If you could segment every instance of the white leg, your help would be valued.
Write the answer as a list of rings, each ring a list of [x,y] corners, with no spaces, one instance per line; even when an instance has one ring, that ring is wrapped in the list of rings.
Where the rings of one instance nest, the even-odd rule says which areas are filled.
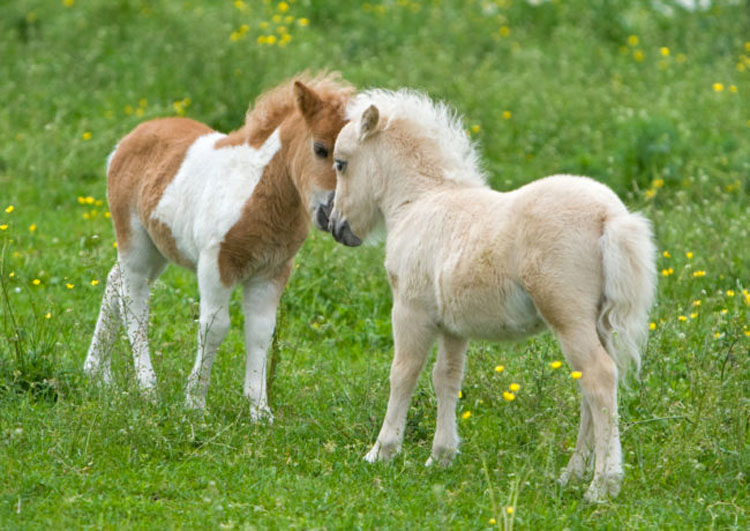
[[[438,342],[438,351],[437,360],[433,370],[433,382],[438,402],[437,425],[432,448],[431,456],[426,463],[426,467],[436,463],[446,466],[450,464],[458,452],[459,439],[456,426],[456,404],[464,373],[465,355],[469,340],[444,334],[440,334]]]
[[[391,388],[387,410],[383,424],[375,444],[365,457],[365,461],[372,462],[390,459],[400,451],[403,439],[407,413],[413,391],[427,356],[434,341],[435,331],[424,314],[410,309],[395,301],[392,313],[392,323],[394,339],[394,357],[391,368],[390,381]]]
[[[194,366],[189,377],[186,392],[186,403],[189,408],[196,409],[205,409],[205,401],[210,378],[211,369],[219,346],[228,332],[230,322],[228,309],[232,289],[223,285],[219,277],[219,272],[215,252],[208,252],[200,256],[197,269],[200,298],[200,310],[197,354]]]
[[[282,291],[289,273],[285,272],[283,278],[268,280],[250,280],[245,284],[243,292],[243,310],[245,318],[244,330],[247,355],[244,388],[244,394],[250,403],[250,412],[251,418],[254,422],[266,417],[269,422],[273,422],[273,416],[268,404],[266,384],[267,373],[267,352],[271,343],[276,321],[276,313]]]
[[[116,338],[121,322],[120,310],[121,276],[119,263],[115,263],[108,275],[104,294],[95,330],[84,365],[84,372],[93,379],[99,377],[104,383],[108,384],[112,381],[110,364],[111,348]]]
[[[575,369],[581,371],[583,375],[579,382],[591,415],[594,435],[594,448],[595,462],[593,479],[585,495],[585,499],[590,502],[601,502],[606,500],[607,495],[616,496],[619,492],[623,476],[621,447],[619,437],[617,409],[617,371],[615,363],[608,355],[593,330],[569,334],[560,338],[565,355]]]
[[[559,481],[562,486],[566,486],[570,479],[578,480],[582,480],[588,468],[592,463],[591,455],[593,439],[593,422],[590,408],[585,396],[581,397],[580,416],[580,426],[575,449],[570,459],[566,468],[560,476]]]

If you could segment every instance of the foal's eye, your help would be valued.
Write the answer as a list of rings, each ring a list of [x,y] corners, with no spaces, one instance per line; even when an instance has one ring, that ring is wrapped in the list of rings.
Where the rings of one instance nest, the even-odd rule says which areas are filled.
[[[334,166],[335,170],[339,172],[339,173],[343,173],[345,170],[347,166],[348,162],[344,160],[340,159],[335,159]]]
[[[324,159],[328,157],[329,151],[325,146],[319,143],[315,143],[313,146],[313,150],[316,156],[322,159]]]

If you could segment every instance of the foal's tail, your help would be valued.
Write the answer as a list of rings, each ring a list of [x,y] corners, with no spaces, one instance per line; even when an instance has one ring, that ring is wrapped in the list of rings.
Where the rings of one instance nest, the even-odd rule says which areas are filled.
[[[641,368],[641,350],[648,333],[647,322],[656,287],[655,250],[650,223],[645,217],[634,212],[610,218],[606,221],[601,242],[604,278],[603,302],[600,310],[597,329],[607,351],[617,364],[620,377],[624,376],[631,363],[635,364],[637,373]]]

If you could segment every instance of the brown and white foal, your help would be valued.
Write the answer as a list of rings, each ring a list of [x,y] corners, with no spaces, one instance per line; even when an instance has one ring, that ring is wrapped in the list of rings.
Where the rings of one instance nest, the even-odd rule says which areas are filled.
[[[228,304],[235,285],[242,284],[247,357],[244,392],[250,402],[253,421],[265,416],[272,420],[266,393],[266,353],[272,337],[279,300],[291,270],[293,258],[306,237],[312,218],[320,229],[327,228],[327,200],[336,183],[331,156],[335,139],[345,122],[345,106],[354,89],[335,75],[320,75],[311,79],[289,81],[262,95],[248,113],[243,127],[227,135],[215,131],[206,125],[186,118],[155,119],[141,124],[121,141],[108,159],[108,198],[118,244],[118,260],[109,273],[98,321],[84,367],[85,372],[111,382],[110,351],[120,325],[124,325],[133,351],[137,382],[143,390],[152,391],[156,383],[147,340],[149,284],[156,279],[170,261],[197,272],[200,295],[200,313],[197,356],[187,384],[187,405],[203,409],[214,356],[230,325]]]

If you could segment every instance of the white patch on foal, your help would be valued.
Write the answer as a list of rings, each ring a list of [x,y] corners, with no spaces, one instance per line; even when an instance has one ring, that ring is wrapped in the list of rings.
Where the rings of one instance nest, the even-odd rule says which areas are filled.
[[[252,194],[266,167],[281,147],[279,129],[276,129],[258,149],[246,144],[215,149],[216,142],[227,135],[220,133],[213,133],[199,137],[189,149],[178,172],[165,190],[151,217],[162,222],[169,227],[180,251],[192,264],[197,264],[201,250],[219,245],[228,231],[240,219],[243,207]],[[183,214],[190,211],[189,217]]]

